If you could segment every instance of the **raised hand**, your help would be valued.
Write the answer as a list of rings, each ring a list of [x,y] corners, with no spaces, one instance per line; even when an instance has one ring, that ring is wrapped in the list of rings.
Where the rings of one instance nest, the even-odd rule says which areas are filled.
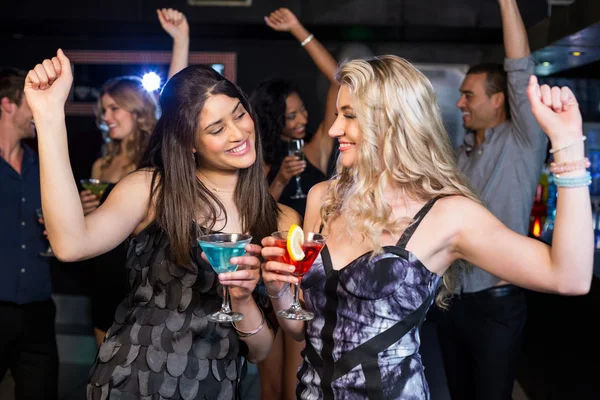
[[[163,29],[175,40],[189,37],[189,26],[186,18],[184,14],[177,10],[169,8],[168,9],[162,8],[164,9],[156,9],[158,18]]]
[[[527,92],[531,106],[532,112],[541,127],[552,142],[556,146],[576,140],[582,136],[582,118],[577,101],[571,90],[567,87],[550,87],[546,85],[539,86],[536,76],[531,76]]]
[[[30,70],[27,75],[25,81],[24,91],[28,104],[31,109],[34,116],[43,113],[54,113],[58,110],[63,109],[69,94],[72,85],[73,77],[70,62],[61,49],[59,49],[56,56],[51,59],[47,59]]]
[[[291,155],[292,156],[287,156],[283,159],[282,164],[278,173],[276,179],[280,180],[283,185],[287,185],[288,182],[294,177],[302,173],[306,168],[306,162],[297,156]]]
[[[289,32],[295,26],[299,24],[297,17],[287,8],[279,8],[268,16],[264,18],[267,25],[271,28],[277,31],[284,31]]]

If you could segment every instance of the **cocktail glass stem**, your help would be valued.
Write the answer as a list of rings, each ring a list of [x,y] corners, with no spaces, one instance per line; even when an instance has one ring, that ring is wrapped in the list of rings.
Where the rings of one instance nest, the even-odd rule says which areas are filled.
[[[221,308],[220,312],[223,313],[227,314],[231,314],[232,310],[231,311],[230,304],[228,286],[224,285],[223,286],[223,299]]]
[[[294,296],[293,301],[289,308],[290,311],[295,312],[302,310],[301,306],[299,302],[299,282],[297,283],[292,284],[294,288]]]

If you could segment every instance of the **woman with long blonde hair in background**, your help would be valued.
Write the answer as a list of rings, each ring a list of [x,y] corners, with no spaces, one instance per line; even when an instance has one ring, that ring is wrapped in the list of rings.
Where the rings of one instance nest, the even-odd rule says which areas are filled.
[[[142,84],[142,78],[135,76],[122,76],[108,80],[101,88],[96,108],[96,121],[105,136],[106,141],[102,156],[93,163],[90,177],[109,184],[101,197],[86,189],[79,193],[85,215],[91,213],[105,200],[115,184],[130,173],[136,170],[160,113],[157,94],[146,90]],[[113,322],[114,312],[127,290],[127,278],[124,266],[127,246],[123,243],[109,252],[90,260],[89,280],[92,322],[97,343],[101,344],[108,329]],[[185,15],[175,9],[159,9],[157,15],[162,27],[173,39],[173,50],[168,79],[188,65],[189,45],[189,28]],[[111,291],[106,291],[107,286],[111,286]]]
[[[309,194],[304,231],[323,231],[328,237],[325,247],[300,283],[305,307],[316,316],[307,322],[279,318],[280,326],[298,341],[306,340],[303,364],[299,372],[298,399],[341,398],[430,399],[419,351],[419,328],[431,303],[446,304],[457,285],[452,279],[459,260],[466,260],[507,281],[528,289],[574,295],[587,293],[591,283],[593,258],[593,236],[589,190],[590,176],[585,167],[581,117],[576,100],[568,88],[539,86],[535,77],[531,77],[528,93],[533,113],[552,143],[556,163],[561,165],[557,182],[559,196],[552,247],[509,230],[483,206],[467,185],[457,167],[432,86],[425,76],[405,60],[395,56],[383,56],[368,61],[356,60],[343,65],[336,76],[341,85],[337,100],[337,118],[328,133],[340,144],[337,174],[329,181],[316,185]],[[276,247],[274,238],[263,239],[263,279],[275,310],[287,309],[292,300],[287,284],[300,281],[289,273],[291,266],[275,261],[285,251]]]

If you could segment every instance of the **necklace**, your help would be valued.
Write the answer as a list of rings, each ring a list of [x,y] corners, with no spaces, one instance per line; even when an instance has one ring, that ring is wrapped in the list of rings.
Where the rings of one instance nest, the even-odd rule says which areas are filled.
[[[202,179],[201,181],[208,187],[214,191],[220,193],[233,193],[235,189],[221,189],[217,187],[216,186],[206,175],[199,171],[197,172],[204,177],[206,181],[208,181],[209,182],[208,186]]]

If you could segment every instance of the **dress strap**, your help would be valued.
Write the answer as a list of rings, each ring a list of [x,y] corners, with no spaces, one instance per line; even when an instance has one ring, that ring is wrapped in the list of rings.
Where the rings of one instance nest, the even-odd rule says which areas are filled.
[[[432,208],[436,201],[445,196],[438,196],[429,200],[416,214],[413,219],[413,223],[407,227],[398,241],[396,245],[404,250],[412,236],[425,216],[430,210]]]
[[[333,269],[333,265],[332,263],[330,254],[328,250],[327,245],[324,245],[322,249],[320,255],[321,255],[321,259],[324,267],[325,273],[326,275],[330,273]]]

